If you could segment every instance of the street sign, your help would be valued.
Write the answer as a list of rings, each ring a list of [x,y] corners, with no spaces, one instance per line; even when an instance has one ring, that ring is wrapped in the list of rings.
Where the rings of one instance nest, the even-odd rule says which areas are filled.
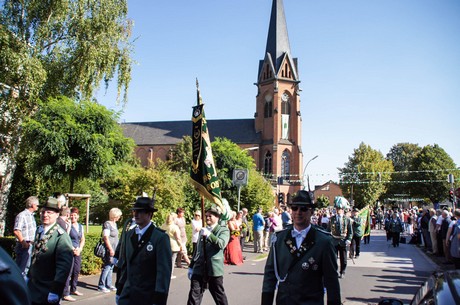
[[[453,174],[449,174],[448,177],[448,182],[452,184],[454,183],[454,178]]]
[[[248,170],[246,169],[234,169],[233,174],[233,183],[236,187],[237,186],[247,185],[248,179]]]

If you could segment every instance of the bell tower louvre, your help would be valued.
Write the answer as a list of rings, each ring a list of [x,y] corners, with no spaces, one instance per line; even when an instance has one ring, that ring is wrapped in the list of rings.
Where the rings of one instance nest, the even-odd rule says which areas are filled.
[[[297,69],[297,58],[293,58],[291,54],[284,8],[282,0],[273,0],[264,60],[260,60],[256,86],[258,90],[256,98],[255,129],[261,134],[261,142],[259,152],[259,168],[266,177],[277,183],[277,192],[289,196],[301,189],[302,181],[301,120],[299,79]],[[283,202],[288,202],[289,198],[285,197]]]

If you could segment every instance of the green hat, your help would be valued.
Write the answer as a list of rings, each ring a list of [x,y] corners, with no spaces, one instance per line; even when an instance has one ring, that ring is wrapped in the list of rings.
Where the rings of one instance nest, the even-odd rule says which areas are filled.
[[[59,213],[61,209],[61,204],[57,199],[53,197],[49,197],[47,201],[42,207],[44,209],[49,210],[53,210]]]
[[[215,204],[212,204],[207,210],[206,208],[206,212],[208,212],[215,215],[215,216],[220,217],[222,213],[221,209]]]
[[[154,198],[146,197],[138,197],[136,200],[136,201],[132,210],[143,210],[147,211],[156,212],[157,210],[154,206],[155,200]]]
[[[292,199],[292,203],[291,201],[290,205],[304,205],[314,207],[314,204],[308,191],[302,190],[301,190],[296,193],[296,194]]]

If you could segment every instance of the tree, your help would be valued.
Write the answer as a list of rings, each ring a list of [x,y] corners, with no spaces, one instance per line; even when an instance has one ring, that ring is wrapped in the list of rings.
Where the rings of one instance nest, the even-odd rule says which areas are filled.
[[[449,155],[440,147],[437,144],[425,146],[414,160],[412,168],[411,167],[412,172],[410,176],[411,180],[415,181],[413,188],[417,195],[425,198],[429,198],[432,203],[440,202],[447,198],[450,185],[447,181],[447,174],[457,171],[455,163]]]
[[[344,168],[338,168],[341,177],[342,189],[343,193],[351,198],[357,208],[362,208],[369,204],[372,206],[386,189],[384,182],[390,181],[393,168],[391,161],[385,159],[380,151],[374,150],[368,145],[361,143],[357,149],[355,149],[353,155],[349,159]]]
[[[325,208],[329,206],[330,204],[329,198],[327,196],[323,195],[320,196],[320,197],[316,199],[316,205],[318,209]]]
[[[131,157],[134,146],[133,140],[124,137],[121,128],[117,122],[117,114],[94,102],[87,101],[75,102],[66,97],[50,98],[39,109],[34,116],[27,120],[24,125],[24,141],[22,152],[26,154],[26,166],[29,172],[43,180],[55,180],[69,179],[70,192],[73,192],[75,182],[84,178],[97,179],[102,179],[109,173],[112,166],[119,162],[127,161]]]
[[[404,143],[399,143],[392,146],[386,158],[392,162],[395,171],[392,175],[392,181],[389,185],[386,193],[388,197],[394,197],[395,194],[400,195],[406,194],[410,197],[413,192],[412,185],[404,182],[410,180],[409,172],[413,166],[413,162],[422,149],[418,144]]]
[[[5,178],[0,194],[0,236],[3,235],[3,225],[9,191],[16,166],[16,157],[22,137],[21,123],[38,109],[38,100],[46,101],[48,97],[55,97],[62,94],[71,98],[90,99],[103,80],[107,86],[116,77],[119,97],[126,103],[130,79],[132,46],[129,40],[133,23],[127,19],[127,0],[69,0],[65,1],[15,0],[5,0],[1,9],[0,31],[0,144],[2,148],[0,155],[7,163]]]
[[[216,138],[212,143],[212,147],[214,159],[218,175],[221,182],[221,189],[222,197],[227,199],[230,205],[233,209],[237,209],[237,187],[233,185],[232,178],[234,169],[248,169],[248,185],[241,188],[241,207],[245,207],[250,210],[254,210],[259,206],[270,208],[273,206],[274,200],[273,192],[269,183],[255,168],[255,163],[251,156],[250,156],[236,144],[225,138]],[[172,159],[167,162],[172,169],[182,171],[185,175],[189,175],[191,160],[191,138],[187,136],[173,148]],[[185,193],[196,206],[199,201],[199,197],[195,197],[197,193],[192,187]]]

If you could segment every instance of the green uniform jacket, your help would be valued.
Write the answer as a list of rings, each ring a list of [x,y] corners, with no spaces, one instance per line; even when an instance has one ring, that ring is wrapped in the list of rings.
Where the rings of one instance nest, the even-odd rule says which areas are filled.
[[[229,229],[225,226],[217,225],[206,239],[206,261],[207,275],[215,277],[224,275],[224,250],[229,241],[230,235]],[[195,255],[191,263],[190,267],[193,268],[193,274],[199,275],[203,276],[205,266],[204,266],[203,243],[203,239],[200,234]]]
[[[126,281],[126,271],[125,264],[126,266],[125,257],[126,252],[125,250],[127,239],[126,237],[129,230],[134,221],[132,217],[124,223],[120,238],[115,251],[114,257],[118,260],[117,264],[117,268],[116,286],[117,290],[116,295],[120,295],[123,289],[124,284]]]
[[[152,223],[143,235],[140,244],[138,241],[138,237],[134,228],[130,230],[126,234],[124,259],[125,259],[123,272],[126,272],[126,281],[120,296],[119,305],[128,305],[132,304],[141,305],[162,305],[166,304],[169,290],[172,268],[172,255],[169,237],[163,230],[156,228]],[[123,252],[119,254],[123,257]]]
[[[275,234],[275,236],[272,240],[272,246],[265,267],[262,291],[262,305],[273,305],[274,291],[278,285],[278,289],[276,300],[276,305],[320,305],[324,304],[324,287],[327,287],[327,304],[333,305],[337,305],[341,304],[340,288],[337,271],[338,267],[336,250],[333,244],[332,238],[328,232],[323,231],[318,227],[312,225],[300,249],[296,249],[296,240],[291,236],[292,226]]]
[[[355,217],[352,217],[353,222],[352,225],[353,232],[353,236],[358,237],[362,237],[363,235],[362,223],[362,219],[360,216],[356,215]]]
[[[52,234],[46,244],[46,247],[36,254],[35,259],[33,256],[28,275],[29,278],[28,285],[31,301],[35,303],[47,303],[48,295],[50,292],[58,295],[62,297],[63,290],[73,262],[73,248],[69,235],[57,223],[53,226],[59,226]],[[40,234],[41,231],[39,226],[36,234],[35,243],[39,242]],[[51,227],[47,234],[54,229]]]
[[[346,247],[346,243],[347,239],[351,244],[351,242],[353,235],[353,230],[350,218],[345,216],[343,216],[344,221],[343,221],[340,226],[338,220],[338,215],[335,215],[330,218],[330,220],[328,224],[328,231],[330,231],[334,240],[335,245],[339,245],[343,247]]]
[[[28,305],[31,303],[29,297],[27,287],[23,277],[17,265],[12,259],[10,255],[0,247],[0,296],[1,304],[8,305]]]

